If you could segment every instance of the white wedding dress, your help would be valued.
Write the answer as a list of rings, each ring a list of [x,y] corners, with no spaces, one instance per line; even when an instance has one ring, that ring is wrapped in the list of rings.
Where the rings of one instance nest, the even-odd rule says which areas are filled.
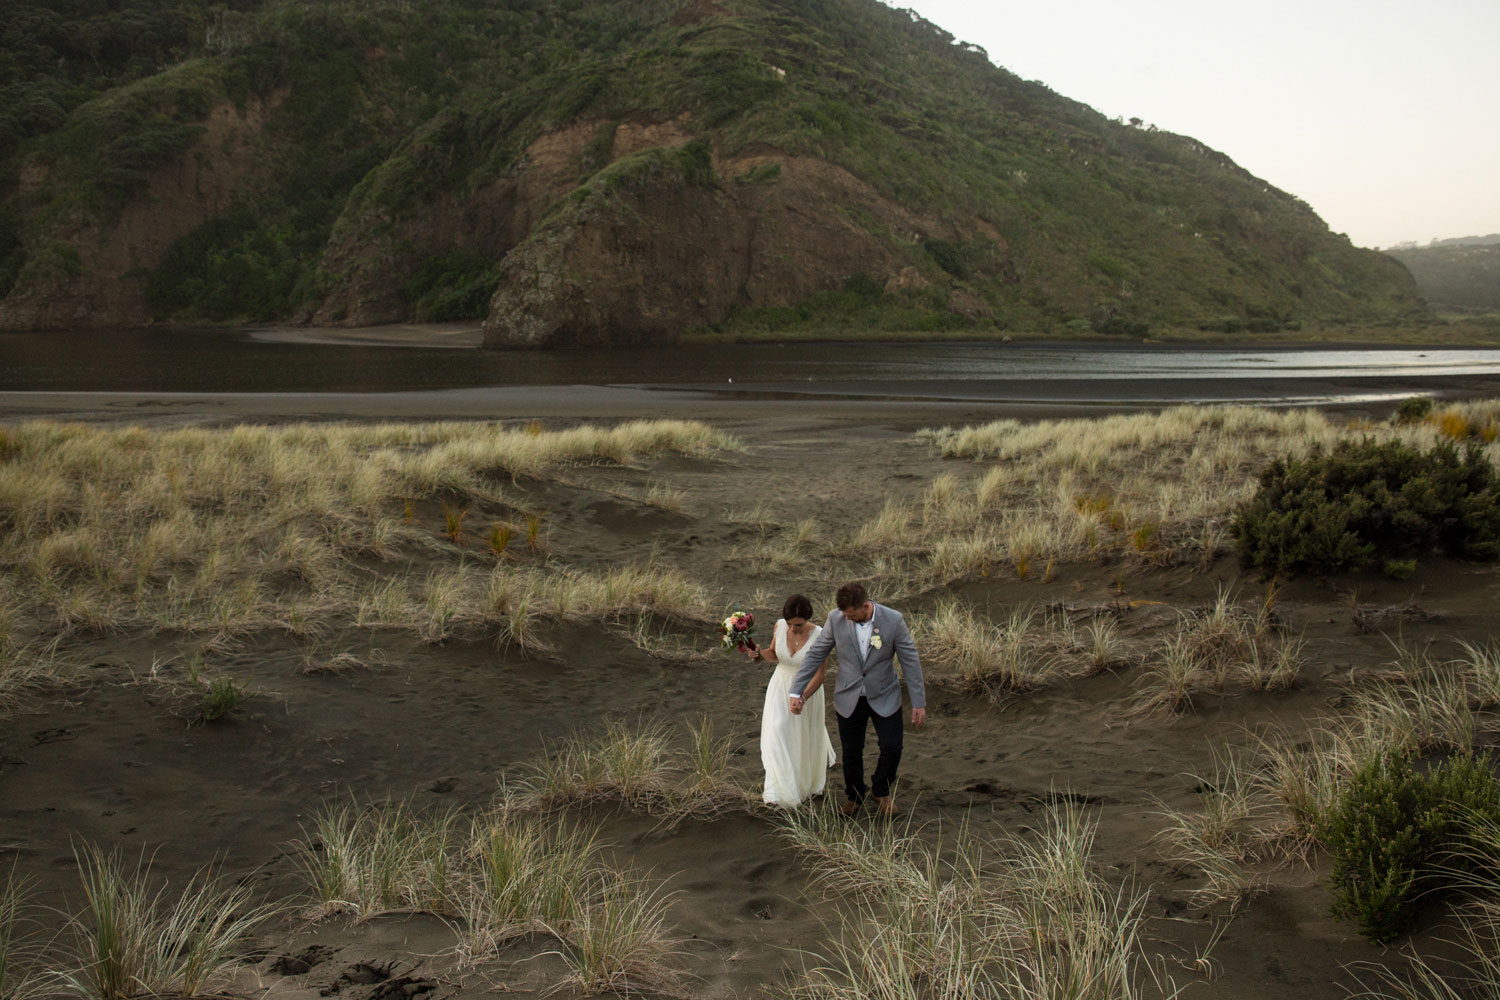
[[[790,713],[789,698],[792,681],[803,664],[807,650],[822,629],[818,626],[794,657],[789,652],[785,619],[776,622],[772,648],[777,658],[777,665],[767,685],[761,728],[761,753],[765,774],[763,798],[766,803],[787,807],[795,806],[809,796],[820,794],[825,790],[828,769],[835,763],[835,754],[824,720],[824,684],[806,701],[799,716]]]

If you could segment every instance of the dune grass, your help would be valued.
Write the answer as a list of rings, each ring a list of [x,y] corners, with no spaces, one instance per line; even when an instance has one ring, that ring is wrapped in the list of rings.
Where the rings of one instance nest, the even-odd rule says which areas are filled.
[[[28,693],[47,680],[58,679],[64,675],[67,666],[58,660],[56,639],[45,645],[33,640],[26,641],[0,636],[0,712],[10,711],[19,705]]]
[[[608,862],[597,829],[516,811],[513,801],[502,796],[490,810],[465,822],[456,811],[423,811],[403,802],[359,810],[349,806],[326,807],[317,818],[313,835],[297,845],[314,903],[315,918],[345,912],[362,919],[390,912],[422,911],[459,921],[461,954],[469,964],[487,960],[507,941],[526,934],[550,934],[583,992],[658,990],[676,984],[679,975],[670,964],[673,941],[665,920],[670,899],[657,884]]]
[[[31,898],[33,880],[17,875],[14,863],[0,884],[0,1000],[29,1000],[44,993],[38,965],[41,949],[36,938],[37,925]]]
[[[1185,564],[1206,568],[1229,550],[1232,513],[1255,493],[1261,469],[1276,455],[1300,456],[1350,438],[1400,439],[1424,448],[1456,437],[1479,444],[1492,462],[1500,461],[1500,446],[1486,429],[1500,426],[1500,400],[1450,405],[1417,422],[1341,423],[1315,410],[1271,410],[1247,406],[1179,406],[1156,413],[1031,422],[1002,420],[983,425],[929,429],[918,434],[938,455],[978,465],[976,474],[938,476],[923,495],[910,501],[892,500],[853,533],[844,549],[852,560],[862,552],[903,553],[912,565],[901,589],[923,591],[957,581],[998,577],[1026,580],[1051,562],[1084,562],[1117,557],[1145,566]]]
[[[633,727],[615,721],[596,737],[576,737],[545,748],[537,760],[514,768],[487,809],[467,820],[454,810],[422,810],[405,801],[359,808],[348,804],[326,805],[297,849],[317,919],[341,913],[361,919],[392,912],[423,911],[458,921],[461,953],[471,964],[486,961],[505,942],[526,934],[549,934],[570,970],[570,979],[582,992],[676,992],[682,979],[672,960],[675,944],[665,917],[672,898],[660,884],[609,862],[597,828],[569,820],[563,811],[613,803],[676,823],[691,817],[710,818],[729,807],[750,807],[750,800],[729,775],[729,747],[706,718],[686,727],[686,739],[659,722]]]
[[[299,856],[317,897],[319,915],[346,911],[360,917],[403,910],[441,913],[451,911],[456,895],[453,857],[458,841],[459,816],[454,811],[424,812],[405,802],[386,807],[359,810],[347,805],[325,808],[314,819],[314,838],[299,844]]]
[[[1077,637],[1064,619],[1052,619],[1032,607],[1014,607],[1002,624],[986,620],[973,608],[945,596],[930,614],[913,616],[912,629],[930,678],[935,684],[951,686],[963,692],[998,699],[1010,693],[1031,691],[1084,672]],[[1093,663],[1093,651],[1086,657]]]
[[[526,487],[579,463],[624,464],[670,452],[697,455],[741,447],[735,440],[700,423],[647,421],[535,431],[482,423],[250,426],[152,431],[36,421],[5,428],[8,449],[0,468],[0,547],[0,697],[24,681],[31,636],[171,630],[209,636],[224,646],[254,631],[281,630],[302,638],[341,626],[401,628],[437,642],[465,627],[494,631],[526,644],[537,640],[537,619],[606,619],[625,614],[696,615],[703,600],[698,587],[662,565],[620,566],[596,573],[568,568],[547,557],[546,521],[527,507]],[[523,551],[503,533],[466,531],[463,519],[482,510],[490,523],[527,522],[529,544]],[[430,567],[416,579],[402,565]]]
[[[1247,605],[1238,604],[1234,591],[1222,588],[1213,604],[1184,611],[1168,634],[1150,641],[1124,638],[1120,626],[1121,608],[1071,609],[1060,606],[1017,605],[1001,611],[995,621],[971,606],[950,597],[941,597],[931,612],[912,614],[913,633],[923,654],[924,672],[931,683],[997,701],[1080,677],[1141,662],[1145,667],[1134,679],[1135,691],[1127,711],[1135,715],[1186,711],[1200,694],[1238,688],[1260,693],[1286,690],[1298,682],[1305,654],[1305,640],[1285,634],[1276,617],[1273,589],[1264,600]],[[1481,675],[1488,669],[1481,654],[1470,671]],[[1086,614],[1087,625],[1073,620]]]
[[[619,721],[607,722],[602,732],[592,737],[578,735],[546,747],[538,759],[514,768],[506,777],[506,792],[512,809],[546,811],[610,802],[675,823],[691,818],[709,818],[727,809],[748,807],[751,799],[729,776],[729,742],[715,735],[711,723],[705,718],[688,727],[688,747],[680,747],[671,730],[661,722],[648,722],[632,728]]]
[[[1187,894],[1191,904],[1201,907],[1224,902],[1234,911],[1255,888],[1244,864],[1257,852],[1265,834],[1253,825],[1264,813],[1262,789],[1254,779],[1254,761],[1249,753],[1211,748],[1208,773],[1189,775],[1200,798],[1200,811],[1186,812],[1163,806],[1160,813],[1164,824],[1155,839],[1163,842],[1164,856],[1201,882]]]
[[[982,840],[964,826],[948,837],[893,824],[864,825],[841,822],[832,808],[795,811],[780,819],[785,837],[799,850],[825,890],[847,901],[819,947],[808,950],[809,967],[790,995],[821,1000],[874,997],[983,997],[992,998],[1097,997],[1106,1000],[1167,995],[1148,973],[1141,934],[1146,897],[1127,884],[1110,888],[1089,860],[1098,823],[1067,802],[1046,814],[1033,835]]]
[[[1138,678],[1130,710],[1136,714],[1186,711],[1196,696],[1210,691],[1222,693],[1236,686],[1260,693],[1284,690],[1296,684],[1302,668],[1306,643],[1299,637],[1285,635],[1275,612],[1275,589],[1269,589],[1262,601],[1246,607],[1238,602],[1234,590],[1221,587],[1212,605],[1183,612],[1171,632],[1158,642],[1146,660],[1146,668]]]
[[[171,894],[165,881],[152,875],[150,860],[143,858],[131,865],[117,852],[86,846],[78,849],[84,907],[72,916],[67,965],[55,972],[67,993],[96,1000],[169,995],[202,996],[218,990],[228,982],[239,961],[238,945],[257,927],[280,911],[276,904],[255,904],[249,885],[206,868],[190,877],[178,894]]]

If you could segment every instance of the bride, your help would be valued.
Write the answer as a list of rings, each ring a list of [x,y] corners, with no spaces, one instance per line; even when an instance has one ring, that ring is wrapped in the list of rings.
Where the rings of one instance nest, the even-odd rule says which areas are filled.
[[[835,763],[835,755],[824,721],[824,694],[822,689],[828,661],[819,665],[806,689],[802,713],[793,716],[789,708],[790,686],[804,660],[806,647],[823,630],[810,622],[812,611],[809,599],[796,593],[785,602],[782,618],[776,622],[773,639],[769,649],[746,650],[752,661],[762,658],[777,664],[767,686],[761,728],[761,753],[765,774],[763,798],[766,803],[789,807],[824,791],[828,769]]]

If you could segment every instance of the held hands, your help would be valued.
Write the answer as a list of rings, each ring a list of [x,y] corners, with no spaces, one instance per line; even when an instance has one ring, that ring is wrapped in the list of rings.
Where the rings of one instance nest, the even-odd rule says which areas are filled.
[[[791,714],[796,715],[800,715],[804,705],[804,701],[800,696],[792,695],[789,700],[789,706]]]

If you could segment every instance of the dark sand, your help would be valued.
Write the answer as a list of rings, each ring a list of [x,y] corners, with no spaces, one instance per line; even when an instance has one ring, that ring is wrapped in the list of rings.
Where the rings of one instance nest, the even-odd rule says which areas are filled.
[[[688,663],[654,660],[623,639],[594,629],[554,632],[555,654],[530,657],[484,636],[430,646],[407,636],[347,631],[304,645],[279,632],[248,643],[215,663],[250,684],[255,695],[222,724],[191,727],[182,709],[139,680],[155,661],[188,652],[195,640],[171,634],[70,637],[62,652],[87,666],[81,686],[39,693],[0,727],[0,859],[37,878],[48,902],[79,898],[72,849],[81,840],[154,855],[158,870],[176,879],[215,859],[280,894],[304,889],[288,847],[323,803],[388,797],[476,809],[489,800],[504,769],[535,757],[539,746],[610,719],[688,721],[704,713],[736,740],[735,768],[747,787],[759,781],[758,718],[765,676],[730,656]],[[1285,695],[1209,695],[1180,719],[1127,719],[1123,710],[1138,668],[1081,680],[999,705],[933,689],[928,727],[908,733],[901,802],[915,823],[970,824],[986,835],[1027,830],[1059,789],[1085,797],[1100,822],[1096,859],[1107,874],[1153,888],[1147,944],[1192,998],[1287,1000],[1342,996],[1352,962],[1401,960],[1329,916],[1324,861],[1259,870],[1265,888],[1231,920],[1223,907],[1194,911],[1184,899],[1193,884],[1159,856],[1160,807],[1196,808],[1193,773],[1204,774],[1211,749],[1273,723],[1298,728],[1338,703],[1354,674],[1391,661],[1390,640],[1354,628],[1353,610],[1417,603],[1434,618],[1400,624],[1405,642],[1432,640],[1449,656],[1455,639],[1492,638],[1500,581],[1495,566],[1429,561],[1408,581],[1362,577],[1294,581],[1280,596],[1286,622],[1309,639],[1304,683]],[[918,496],[936,474],[978,475],[983,467],[938,459],[908,435],[916,427],[1015,417],[1099,414],[1111,407],[754,399],[676,392],[566,387],[406,394],[234,396],[0,393],[0,416],[174,425],[305,420],[541,419],[552,424],[656,416],[704,418],[745,440],[748,452],[715,459],[662,459],[641,470],[595,467],[570,471],[563,483],[522,485],[550,511],[555,556],[573,565],[604,566],[656,554],[735,601],[762,585],[778,595],[805,588],[823,613],[837,580],[747,579],[723,567],[723,554],[754,535],[724,516],[761,500],[781,524],[815,514],[831,536],[850,531],[888,498]],[[631,813],[596,810],[618,857],[667,880],[691,996],[775,996],[822,939],[835,906],[808,886],[809,874],[765,818],[745,812],[668,831]],[[257,997],[392,1000],[546,991],[562,974],[546,940],[522,939],[480,971],[457,966],[451,930],[430,916],[393,916],[362,923],[286,921],[267,929],[235,992]],[[1142,642],[1164,633],[1180,611],[1208,604],[1224,585],[1255,601],[1261,586],[1226,558],[1206,573],[1120,564],[1064,566],[1053,581],[996,581],[956,589],[1000,619],[1013,605],[1058,603],[1083,610],[1129,599],[1124,632]],[[619,498],[657,482],[684,491],[680,516]],[[307,674],[306,660],[346,650],[369,668],[342,674]],[[1227,920],[1207,976],[1189,966]],[[906,612],[930,611],[938,593],[899,603]]]

